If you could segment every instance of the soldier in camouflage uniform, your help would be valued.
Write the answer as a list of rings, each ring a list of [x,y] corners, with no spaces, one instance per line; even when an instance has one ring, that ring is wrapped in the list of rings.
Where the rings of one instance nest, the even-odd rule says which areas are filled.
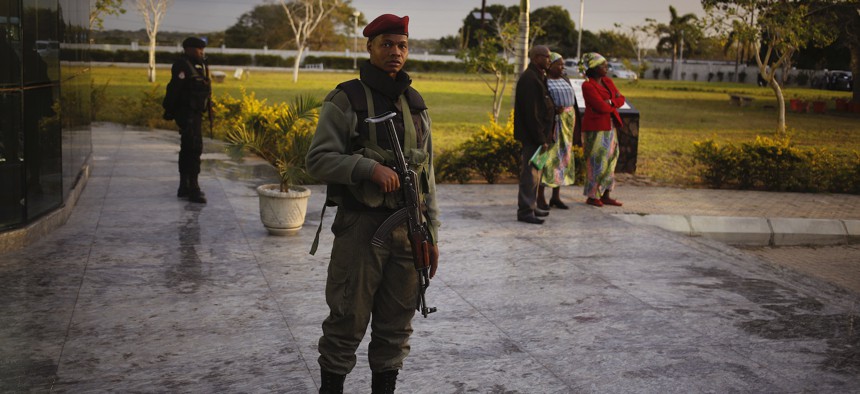
[[[409,343],[417,298],[418,280],[405,224],[392,230],[390,241],[383,247],[371,246],[371,238],[380,225],[403,204],[398,176],[390,167],[394,157],[383,125],[369,125],[363,120],[391,111],[396,112],[395,129],[410,167],[417,172],[423,211],[432,237],[430,277],[434,276],[438,261],[437,230],[439,225],[435,191],[430,124],[426,106],[420,94],[410,87],[411,79],[402,69],[408,54],[408,18],[386,14],[377,18],[364,29],[370,60],[360,67],[360,79],[344,82],[328,95],[321,110],[318,127],[307,157],[307,167],[310,174],[328,184],[327,204],[339,206],[331,229],[335,236],[328,272],[325,297],[331,312],[322,325],[323,331],[319,346],[322,383],[320,393],[342,393],[344,379],[357,363],[355,353],[370,323],[371,333],[368,355],[372,376],[372,393],[393,393],[397,375],[410,348]]]

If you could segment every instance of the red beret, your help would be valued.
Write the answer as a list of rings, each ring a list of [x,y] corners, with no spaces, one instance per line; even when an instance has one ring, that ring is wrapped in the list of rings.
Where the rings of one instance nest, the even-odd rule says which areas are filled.
[[[381,34],[396,34],[408,36],[408,27],[409,17],[407,16],[402,17],[402,18],[392,14],[382,14],[371,22],[364,28],[363,33],[365,37],[371,38]]]

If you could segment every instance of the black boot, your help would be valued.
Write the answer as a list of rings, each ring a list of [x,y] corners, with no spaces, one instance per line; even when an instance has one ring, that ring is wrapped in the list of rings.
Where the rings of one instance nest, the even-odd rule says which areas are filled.
[[[372,375],[372,394],[393,394],[395,391],[395,387],[398,374],[398,370],[392,370],[390,371],[376,373],[375,371]]]
[[[190,192],[188,184],[188,177],[185,173],[180,173],[180,183],[177,192],[177,198],[187,198]]]
[[[200,188],[198,181],[198,174],[193,175],[189,176],[189,191],[188,200],[192,202],[206,204],[207,202],[205,195]]]
[[[321,370],[321,383],[319,391],[320,394],[342,394],[344,381],[346,376],[344,375],[340,375],[323,370]]]

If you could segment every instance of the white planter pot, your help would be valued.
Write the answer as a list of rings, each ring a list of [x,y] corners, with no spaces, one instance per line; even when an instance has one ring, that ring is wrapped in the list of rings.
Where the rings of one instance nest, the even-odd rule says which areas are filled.
[[[261,221],[270,234],[279,236],[295,234],[301,229],[304,222],[307,210],[307,203],[311,193],[309,189],[299,186],[292,186],[288,192],[281,192],[279,184],[268,184],[259,186],[256,190],[259,196]]]

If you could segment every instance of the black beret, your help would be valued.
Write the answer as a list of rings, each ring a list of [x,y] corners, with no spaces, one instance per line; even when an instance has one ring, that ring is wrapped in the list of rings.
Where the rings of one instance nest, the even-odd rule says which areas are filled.
[[[203,39],[195,37],[187,37],[182,43],[183,48],[204,48],[206,47],[206,43]]]
[[[409,17],[407,16],[402,17],[402,18],[392,14],[382,14],[371,22],[364,28],[363,33],[365,37],[371,38],[381,34],[396,34],[408,36],[408,27]]]

